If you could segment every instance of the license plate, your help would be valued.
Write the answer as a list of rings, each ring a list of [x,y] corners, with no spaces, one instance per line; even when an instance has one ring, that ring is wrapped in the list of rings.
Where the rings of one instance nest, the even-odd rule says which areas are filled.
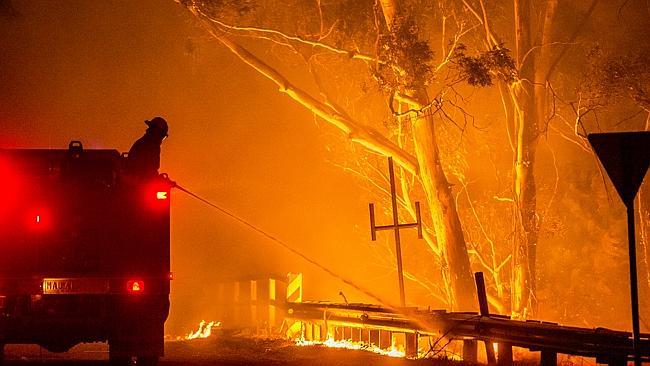
[[[76,278],[44,278],[42,284],[43,294],[103,294],[108,292],[109,288],[108,280],[104,279]]]

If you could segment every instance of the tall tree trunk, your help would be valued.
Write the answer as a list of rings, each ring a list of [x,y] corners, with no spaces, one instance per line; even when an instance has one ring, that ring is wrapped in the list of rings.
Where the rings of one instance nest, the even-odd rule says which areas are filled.
[[[432,113],[414,121],[413,128],[415,151],[420,167],[420,179],[424,188],[431,214],[437,241],[443,250],[443,256],[448,268],[443,268],[448,279],[454,298],[455,309],[464,310],[470,310],[476,307],[474,283],[472,279],[470,263],[460,219],[457,210],[451,188],[443,170],[436,140],[435,127]],[[423,105],[428,104],[428,96],[425,90],[419,90],[415,97]]]
[[[535,78],[535,58],[530,55],[532,44],[531,3],[527,0],[514,0],[516,60],[520,75],[520,79],[511,86],[511,93],[516,111],[516,146],[514,169],[514,182],[515,202],[517,206],[515,243],[513,248],[512,281],[511,297],[513,313],[519,316],[525,317],[529,307],[529,303],[534,281],[533,270],[530,261],[530,254],[537,242],[536,195],[536,189],[534,171],[536,144],[538,133],[538,128],[536,115],[537,109],[535,96],[536,88],[533,82]]]
[[[474,282],[472,278],[469,258],[460,220],[455,204],[450,185],[443,170],[436,138],[433,114],[427,113],[422,116],[416,116],[413,123],[413,134],[416,157],[418,161],[420,179],[422,183],[430,210],[437,241],[443,252],[443,273],[447,287],[452,296],[452,308],[460,310],[468,310],[476,307]],[[391,32],[397,16],[401,16],[399,4],[396,0],[381,0],[381,5],[388,28]],[[408,93],[421,105],[428,105],[430,101],[425,86],[421,85]]]
[[[513,315],[526,316],[529,311],[536,308],[536,261],[538,234],[540,224],[536,207],[536,188],[534,172],[536,150],[541,127],[546,125],[547,95],[547,86],[551,75],[567,49],[565,44],[560,53],[552,52],[551,41],[558,0],[546,0],[543,4],[544,15],[539,26],[536,25],[532,16],[532,0],[513,0],[515,24],[515,42],[517,67],[519,71],[519,79],[508,87],[509,100],[512,104],[512,114],[508,101],[504,100],[504,109],[507,118],[509,135],[511,118],[514,125],[514,136],[510,141],[514,144],[515,156],[514,162],[515,222],[516,235],[514,235],[511,293],[511,302]],[[487,48],[500,46],[487,23],[487,16],[481,0],[483,18],[467,1],[463,0],[464,5],[485,27]],[[593,0],[584,17],[567,42],[573,42],[593,12],[599,0]],[[533,48],[533,34],[538,34],[537,46]],[[500,85],[503,99],[505,87]]]
[[[541,27],[541,32],[537,32],[542,36],[538,40],[539,48],[535,59],[534,94],[536,126],[535,137],[530,143],[532,145],[530,149],[533,155],[529,173],[532,177],[533,183],[531,188],[535,189],[534,178],[534,155],[537,148],[538,138],[541,131],[546,130],[548,109],[548,92],[547,87],[549,83],[551,68],[553,63],[552,59],[554,55],[553,49],[551,45],[558,0],[547,0],[546,2],[544,18]],[[527,230],[527,240],[529,251],[528,261],[530,270],[530,278],[531,308],[533,312],[537,312],[536,282],[537,284],[536,259],[539,227],[543,218],[539,218],[536,207],[536,191],[533,191],[531,200],[533,201],[528,209],[530,216],[526,217],[529,222],[530,231]]]
[[[517,62],[520,73],[520,80],[512,86],[514,102],[517,107],[517,130],[514,186],[517,208],[518,234],[515,238],[513,269],[512,310],[516,315],[525,317],[536,310],[536,255],[540,220],[537,213],[536,200],[535,164],[537,146],[541,129],[546,124],[547,96],[547,87],[552,61],[552,51],[550,47],[553,27],[557,6],[557,0],[547,0],[544,7],[544,16],[538,27],[532,19],[532,5],[530,0],[514,0]],[[537,45],[533,48],[533,34],[538,34]]]
[[[520,84],[513,87],[513,98],[516,102],[517,110],[516,118],[518,122],[516,140],[515,174],[514,181],[515,199],[517,207],[516,214],[516,224],[517,234],[514,239],[513,267],[511,297],[512,305],[512,312],[516,315],[524,317],[528,314],[530,296],[534,286],[534,262],[531,263],[531,251],[534,251],[537,243],[538,223],[536,212],[536,186],[534,174],[535,157],[538,133],[535,115],[534,94],[534,87]]]

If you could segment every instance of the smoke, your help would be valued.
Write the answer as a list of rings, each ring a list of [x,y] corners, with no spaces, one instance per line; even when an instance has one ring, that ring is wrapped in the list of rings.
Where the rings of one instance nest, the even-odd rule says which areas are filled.
[[[368,226],[367,202],[375,202],[379,211],[390,206],[377,195],[377,187],[363,175],[363,167],[384,167],[384,160],[343,141],[339,132],[314,122],[314,116],[278,93],[274,86],[249,69],[205,34],[185,8],[171,1],[112,2],[108,1],[20,2],[0,0],[0,147],[64,148],[71,139],[80,139],[87,148],[114,148],[125,152],[145,129],[143,121],[159,114],[170,122],[170,136],[163,145],[162,170],[195,192],[249,221],[331,269],[388,299],[397,300],[397,283],[390,236],[382,236],[371,244]],[[557,120],[540,143],[538,161],[538,200],[543,217],[538,251],[540,280],[540,317],[556,321],[626,328],[628,316],[623,207],[610,198],[592,156],[552,129],[558,125],[571,131],[573,121]],[[351,303],[373,300],[254,233],[184,195],[172,194],[172,304],[167,333],[186,334],[202,319],[214,319],[217,281],[267,273],[305,272],[305,298],[339,301],[341,290]],[[503,273],[508,273],[511,243],[512,157],[498,93],[493,90],[458,89],[472,101],[468,111],[477,118],[461,133],[456,126],[442,123],[438,132],[443,143],[441,156],[454,187],[470,250],[488,250],[494,243]],[[440,265],[423,242],[407,231],[403,238],[405,271],[419,273],[406,282],[407,303],[443,308],[445,301],[430,294],[439,293]],[[357,103],[351,116],[380,128],[389,122],[387,116],[376,111],[386,106],[370,82],[354,79],[368,70],[361,63],[347,77],[321,81],[325,87]],[[619,26],[626,29],[603,41],[625,50],[642,43],[638,38],[618,35],[638,32],[644,23],[626,7],[623,12],[633,20]],[[573,91],[584,59],[578,52],[566,56],[565,76],[555,85]],[[317,93],[298,62],[286,62],[278,67],[294,81]],[[269,58],[283,51],[249,43],[251,51]],[[597,18],[616,25],[616,13],[598,8]],[[602,26],[593,21],[579,42],[590,40]],[[561,16],[567,27],[573,24],[579,9]],[[325,62],[318,70],[324,76],[331,71]],[[350,88],[350,81],[358,82],[363,88]],[[591,120],[588,125],[595,130],[599,122]],[[378,211],[378,223],[388,219]],[[571,111],[566,104],[557,113]]]

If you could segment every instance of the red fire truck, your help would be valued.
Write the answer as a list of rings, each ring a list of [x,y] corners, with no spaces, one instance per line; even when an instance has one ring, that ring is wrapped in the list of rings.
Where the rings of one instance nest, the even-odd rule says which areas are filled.
[[[127,158],[116,150],[84,149],[80,142],[72,141],[67,149],[0,149],[0,361],[5,344],[38,344],[51,351],[62,352],[81,342],[108,342],[110,363],[125,365],[137,359],[137,364],[156,364],[163,351],[163,327],[169,311],[170,271],[170,185],[164,177],[144,180],[125,175],[123,167]]]

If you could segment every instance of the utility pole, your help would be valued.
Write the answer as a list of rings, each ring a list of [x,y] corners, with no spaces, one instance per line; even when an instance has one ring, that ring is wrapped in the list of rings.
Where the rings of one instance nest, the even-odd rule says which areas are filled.
[[[403,272],[403,266],[401,252],[401,247],[400,230],[406,228],[411,228],[416,227],[418,230],[418,238],[422,239],[422,230],[420,208],[419,202],[415,202],[416,216],[416,222],[412,223],[400,224],[398,214],[397,198],[393,162],[392,157],[388,157],[391,199],[392,208],[393,224],[389,225],[377,226],[375,222],[374,203],[369,203],[371,234],[371,240],[376,241],[376,232],[380,230],[393,230],[395,239],[395,249],[397,261],[397,267],[400,298],[400,303],[401,307],[405,307],[405,296]]]

